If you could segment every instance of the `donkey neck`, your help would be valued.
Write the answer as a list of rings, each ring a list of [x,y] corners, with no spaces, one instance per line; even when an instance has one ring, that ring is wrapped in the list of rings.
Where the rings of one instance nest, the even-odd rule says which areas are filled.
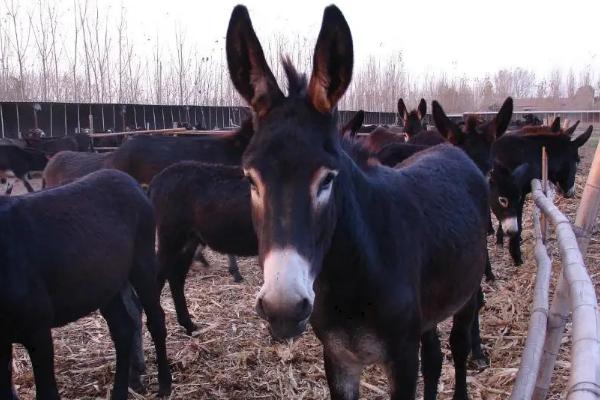
[[[381,243],[377,238],[382,234],[387,235],[391,221],[383,221],[378,218],[379,214],[377,210],[390,209],[390,192],[382,190],[383,186],[376,183],[376,179],[382,179],[379,175],[396,173],[394,171],[385,167],[370,167],[364,170],[358,166],[346,155],[344,161],[344,172],[339,190],[336,196],[337,216],[336,226],[331,245],[326,257],[324,268],[351,270],[360,270],[364,273],[369,274],[371,269],[381,264]]]

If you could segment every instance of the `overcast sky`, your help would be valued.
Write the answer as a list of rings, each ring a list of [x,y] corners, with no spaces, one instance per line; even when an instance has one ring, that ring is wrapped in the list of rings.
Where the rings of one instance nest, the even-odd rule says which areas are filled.
[[[500,68],[520,66],[534,70],[538,75],[545,75],[553,68],[581,70],[588,65],[595,71],[600,71],[600,0],[503,0],[499,1],[477,0],[383,1],[374,0],[360,1],[341,0],[336,2],[346,17],[352,31],[357,59],[364,59],[370,55],[381,55],[402,51],[407,69],[410,73],[419,75],[428,72],[444,72],[451,76],[461,75],[476,76],[492,73]],[[130,28],[134,25],[138,40],[154,38],[158,29],[163,40],[172,40],[175,24],[180,25],[197,48],[205,51],[222,46],[230,13],[237,1],[179,0],[159,1],[137,0],[122,0],[129,13]],[[306,37],[313,42],[317,35],[324,7],[332,2],[323,0],[277,1],[251,0],[246,2],[259,38],[263,41],[276,34]],[[114,9],[119,7],[121,0],[99,0]]]

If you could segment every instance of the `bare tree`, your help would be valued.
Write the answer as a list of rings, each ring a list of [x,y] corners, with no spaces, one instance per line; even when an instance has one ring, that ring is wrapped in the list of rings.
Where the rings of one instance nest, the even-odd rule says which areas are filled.
[[[561,70],[556,69],[551,72],[549,82],[549,91],[550,91],[549,95],[554,99],[556,99],[560,98],[561,93],[562,75],[560,71]]]
[[[29,47],[31,32],[31,25],[27,23],[27,29],[25,29],[20,18],[20,2],[16,2],[13,0],[5,0],[6,13],[12,26],[13,37],[9,37],[10,42],[15,53],[19,72],[19,79],[18,83],[20,98],[21,102],[26,99],[25,64],[27,51]]]
[[[38,59],[41,64],[41,86],[42,88],[41,101],[48,101],[48,87],[50,75],[49,66],[52,49],[52,45],[51,36],[47,36],[47,25],[51,20],[51,16],[48,16],[47,9],[41,0],[38,0],[35,8],[38,15],[34,15],[33,10],[30,10],[29,19],[38,56]]]
[[[576,90],[575,75],[572,68],[571,68],[567,76],[567,94],[568,98],[573,98],[575,94]]]

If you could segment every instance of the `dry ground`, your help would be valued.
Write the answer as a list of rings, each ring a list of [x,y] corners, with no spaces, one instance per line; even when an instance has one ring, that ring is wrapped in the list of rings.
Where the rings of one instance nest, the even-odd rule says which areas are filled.
[[[174,379],[172,399],[205,399],[220,398],[243,399],[326,399],[328,394],[319,343],[311,331],[289,344],[272,343],[263,322],[259,319],[253,309],[255,295],[261,283],[261,272],[254,258],[240,260],[241,270],[246,280],[241,284],[233,284],[226,270],[227,261],[224,256],[209,251],[207,255],[212,266],[209,270],[196,266],[189,275],[186,290],[191,313],[201,329],[194,337],[187,337],[176,322],[174,309],[169,292],[164,290],[162,302],[167,316],[169,334],[167,343]],[[506,249],[498,249],[491,240],[489,246],[493,268],[498,278],[492,285],[485,285],[486,304],[482,314],[483,343],[491,361],[490,367],[482,372],[469,372],[469,389],[473,399],[503,399],[508,397],[518,368],[527,328],[535,268],[532,251],[531,206],[529,202],[525,217],[525,228],[522,245],[525,263],[522,267],[514,267]],[[56,373],[61,395],[66,399],[107,399],[112,383],[114,368],[114,353],[105,322],[97,313],[54,331]],[[29,359],[21,347],[16,346],[14,378],[22,399],[35,399],[34,387]],[[361,391],[362,399],[387,399],[387,385],[382,370],[370,367],[364,373]],[[573,220],[597,141],[596,136],[583,151],[584,157],[578,179],[578,197],[572,200],[558,199],[558,206]],[[449,323],[441,325],[445,358],[439,399],[451,399],[453,386],[453,369],[447,341]],[[551,399],[565,398],[563,390],[568,377],[569,365],[568,356],[569,336],[566,336],[555,375]],[[154,399],[157,388],[153,346],[145,330],[145,352],[149,360],[146,381],[150,388],[145,395],[131,394],[131,399]],[[600,237],[595,231],[587,257],[591,278],[597,283],[600,270]],[[554,271],[558,271],[558,254],[554,248]]]

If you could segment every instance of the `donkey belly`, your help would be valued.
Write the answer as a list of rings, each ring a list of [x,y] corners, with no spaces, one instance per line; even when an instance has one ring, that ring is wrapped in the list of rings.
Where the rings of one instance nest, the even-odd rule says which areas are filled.
[[[440,256],[424,269],[424,273],[421,279],[421,295],[423,332],[432,328],[438,323],[457,313],[472,297],[478,289],[483,275],[486,259],[486,242],[481,239],[472,242],[470,249],[464,249],[454,256]]]
[[[126,240],[119,242],[105,239],[104,245],[100,243],[95,244],[90,243],[85,247],[80,247],[76,254],[58,251],[43,259],[49,268],[45,272],[45,283],[54,312],[54,326],[59,326],[76,320],[102,307],[118,294],[129,280],[135,256],[133,244]]]

